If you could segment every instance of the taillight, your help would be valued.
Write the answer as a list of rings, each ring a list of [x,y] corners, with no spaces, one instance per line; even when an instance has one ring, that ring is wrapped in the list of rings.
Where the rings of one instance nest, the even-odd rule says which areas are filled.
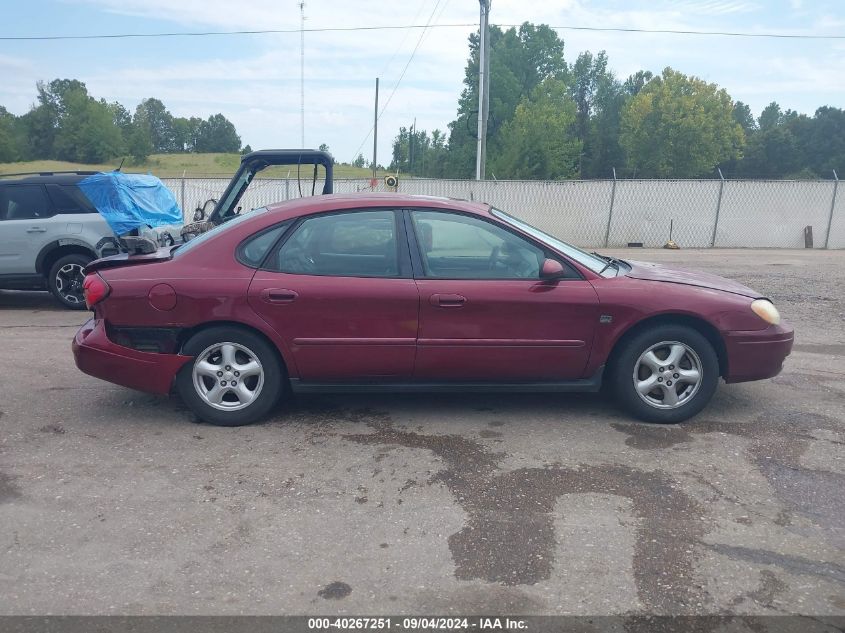
[[[108,284],[97,272],[86,275],[83,284],[83,293],[87,307],[90,309],[103,300],[109,295],[111,289]]]

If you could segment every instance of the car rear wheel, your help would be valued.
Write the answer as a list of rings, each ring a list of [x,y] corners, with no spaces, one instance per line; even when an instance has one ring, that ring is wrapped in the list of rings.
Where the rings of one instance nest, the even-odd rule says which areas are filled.
[[[663,325],[643,331],[623,343],[611,370],[611,385],[620,404],[637,418],[654,423],[677,423],[696,415],[706,406],[716,389],[719,376],[718,358],[711,344],[701,333],[689,327],[677,325]]]
[[[192,337],[183,348],[185,354],[194,356],[194,360],[186,364],[177,376],[176,385],[182,399],[200,419],[212,424],[222,426],[240,426],[255,422],[267,415],[277,402],[284,389],[284,376],[281,364],[275,351],[263,338],[253,332],[233,327],[215,327],[203,331]]]
[[[64,307],[72,309],[87,309],[83,293],[84,269],[86,265],[92,261],[92,257],[80,254],[70,254],[58,259],[50,269],[47,280],[48,288],[54,296]]]

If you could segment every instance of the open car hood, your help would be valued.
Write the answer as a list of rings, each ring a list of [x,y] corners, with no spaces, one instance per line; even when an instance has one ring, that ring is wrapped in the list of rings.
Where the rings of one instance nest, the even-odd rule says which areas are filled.
[[[651,281],[675,283],[688,285],[718,290],[752,298],[758,298],[763,296],[754,290],[738,282],[715,275],[707,273],[671,267],[655,263],[625,260],[633,268],[627,273],[627,277]]]

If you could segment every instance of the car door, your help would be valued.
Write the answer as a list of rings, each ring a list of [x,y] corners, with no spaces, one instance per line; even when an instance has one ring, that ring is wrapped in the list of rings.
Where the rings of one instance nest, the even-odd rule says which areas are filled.
[[[36,256],[51,239],[51,219],[55,213],[42,184],[24,184],[8,183],[0,187],[0,274],[15,275],[34,275],[36,271]]]
[[[48,233],[55,235],[56,239],[66,240],[70,243],[77,243],[91,249],[98,257],[118,252],[118,245],[116,237],[107,222],[75,184],[61,183],[47,183],[46,190],[56,212],[50,223],[53,228]]]
[[[399,210],[379,208],[341,211],[305,217],[290,229],[253,278],[249,291],[250,306],[279,332],[293,356],[300,379],[304,381],[340,381],[382,379],[408,379],[412,375],[418,325],[419,297],[411,272],[410,259]]]
[[[417,354],[414,373],[416,379],[431,381],[551,381],[581,378],[589,355],[599,311],[597,295],[589,282],[581,278],[575,269],[560,258],[569,276],[558,280],[540,279],[540,268],[551,252],[493,221],[475,215],[449,211],[417,209],[408,212],[414,254],[414,272],[420,295],[420,318]]]

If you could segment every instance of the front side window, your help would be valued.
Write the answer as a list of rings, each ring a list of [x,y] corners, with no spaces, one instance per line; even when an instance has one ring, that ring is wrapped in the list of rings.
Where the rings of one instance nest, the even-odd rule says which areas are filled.
[[[538,279],[545,256],[544,251],[514,234],[493,224],[471,216],[455,213],[432,211],[412,211],[411,215],[426,277],[452,279]]]
[[[491,213],[496,217],[521,230],[578,262],[589,269],[605,277],[614,277],[621,273],[618,266],[614,266],[606,259],[592,253],[588,253],[572,245],[562,241],[498,209],[494,208]]]
[[[316,275],[362,277],[399,277],[395,215],[393,211],[357,211],[311,217],[303,221],[279,251],[273,269],[279,272]]]
[[[8,185],[0,189],[0,220],[33,220],[47,218],[53,216],[53,211],[42,185]]]

